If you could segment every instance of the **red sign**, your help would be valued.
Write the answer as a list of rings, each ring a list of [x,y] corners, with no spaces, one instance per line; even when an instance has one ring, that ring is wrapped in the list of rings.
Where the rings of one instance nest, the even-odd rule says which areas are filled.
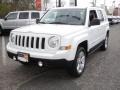
[[[41,10],[41,0],[35,0],[35,7],[37,10]]]

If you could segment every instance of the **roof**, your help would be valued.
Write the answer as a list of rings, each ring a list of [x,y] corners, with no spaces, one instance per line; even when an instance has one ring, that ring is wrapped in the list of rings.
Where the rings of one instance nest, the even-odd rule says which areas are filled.
[[[32,10],[27,10],[23,11],[15,11],[9,13],[20,12],[42,12],[44,11]]]
[[[57,7],[52,9],[101,9],[103,8],[97,7],[83,7],[77,6],[74,6],[70,7]]]

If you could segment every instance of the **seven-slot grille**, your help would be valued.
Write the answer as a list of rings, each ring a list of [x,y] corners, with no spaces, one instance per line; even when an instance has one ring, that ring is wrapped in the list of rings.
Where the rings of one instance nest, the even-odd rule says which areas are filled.
[[[37,37],[29,36],[15,35],[15,45],[18,46],[29,48],[41,49],[45,49],[45,38],[43,37]]]

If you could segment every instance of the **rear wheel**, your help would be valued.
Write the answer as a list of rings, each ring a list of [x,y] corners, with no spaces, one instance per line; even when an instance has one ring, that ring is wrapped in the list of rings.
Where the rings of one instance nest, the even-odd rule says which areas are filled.
[[[0,35],[2,35],[2,27],[0,25]]]
[[[86,57],[86,53],[84,48],[82,47],[80,47],[77,51],[75,59],[71,65],[68,69],[68,71],[71,75],[75,77],[79,77],[83,72],[85,67]]]
[[[109,36],[107,34],[106,37],[104,41],[102,47],[101,45],[101,50],[106,50],[108,47],[108,40]]]

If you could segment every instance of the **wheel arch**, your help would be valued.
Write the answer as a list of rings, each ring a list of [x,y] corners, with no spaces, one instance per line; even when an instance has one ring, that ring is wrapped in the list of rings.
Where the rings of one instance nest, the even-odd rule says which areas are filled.
[[[83,47],[85,49],[86,53],[87,56],[88,54],[88,41],[86,40],[78,44],[77,49],[78,51],[79,47]]]

